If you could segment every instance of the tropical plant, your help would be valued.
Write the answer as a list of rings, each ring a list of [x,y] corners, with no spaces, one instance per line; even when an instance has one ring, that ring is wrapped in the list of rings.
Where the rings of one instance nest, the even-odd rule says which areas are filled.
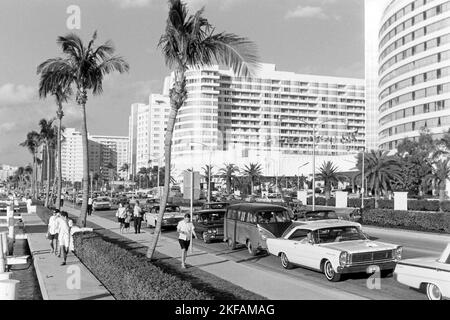
[[[158,45],[162,50],[165,59],[166,65],[174,71],[173,87],[169,90],[171,109],[169,116],[165,138],[165,169],[164,190],[154,238],[149,248],[149,255],[152,259],[160,233],[162,221],[169,193],[170,184],[171,154],[172,139],[174,127],[178,111],[184,103],[187,97],[186,80],[186,71],[190,68],[194,68],[211,65],[215,63],[231,67],[235,74],[242,76],[251,76],[252,68],[256,66],[258,60],[254,44],[245,38],[229,33],[216,33],[213,27],[203,15],[204,8],[189,16],[186,4],[179,0],[169,0],[169,11],[165,31],[159,41]]]
[[[339,169],[330,161],[326,161],[328,162],[324,162],[320,168],[316,178],[317,179],[324,181],[324,191],[325,197],[327,204],[331,196],[331,191],[333,186],[337,185],[341,181],[347,178],[345,175],[339,173]]]
[[[56,134],[53,125],[53,119],[47,120],[42,118],[39,122],[40,129],[39,136],[40,140],[43,145],[45,149],[46,161],[46,187],[45,206],[48,207],[49,205],[50,186],[51,176],[51,170],[52,148],[54,145]]]
[[[439,194],[439,200],[441,203],[445,201],[446,193],[446,184],[447,180],[450,180],[450,159],[446,158],[448,159],[440,160],[435,162],[432,168],[432,173],[427,176],[426,178],[428,182],[433,182],[438,186]]]
[[[128,163],[124,163],[119,170],[122,172],[127,172],[126,180],[129,180],[130,179],[129,174],[129,165]]]
[[[20,144],[20,146],[26,147],[28,150],[32,155],[33,161],[33,165],[32,184],[31,189],[32,197],[36,199],[38,191],[37,190],[37,154],[40,143],[39,133],[35,131],[27,132],[27,136],[25,141]]]
[[[94,95],[100,95],[103,91],[102,83],[105,75],[117,71],[121,73],[129,71],[129,64],[121,57],[114,56],[115,48],[110,40],[99,46],[94,45],[97,38],[97,32],[94,32],[93,37],[86,46],[78,35],[72,33],[65,36],[58,37],[57,43],[62,49],[65,58],[60,57],[47,60],[38,66],[38,74],[48,74],[47,84],[49,88],[55,88],[60,84],[61,88],[74,87],[76,91],[76,102],[80,107],[82,118],[81,128],[83,155],[83,198],[80,216],[77,223],[81,226],[86,226],[87,208],[89,193],[89,159],[86,114],[86,105],[88,97],[88,91],[91,90]]]
[[[228,164],[224,164],[224,167],[219,170],[219,177],[225,181],[226,185],[227,194],[231,194],[231,188],[233,184],[233,182],[236,178],[236,176],[239,172],[239,168],[234,164],[230,163]]]
[[[64,115],[63,108],[63,103],[67,103],[72,93],[72,90],[69,83],[61,76],[62,82],[60,83],[54,81],[55,73],[61,72],[58,70],[53,70],[49,68],[38,69],[38,74],[40,74],[39,93],[40,98],[45,99],[48,95],[52,95],[55,99],[57,107],[56,115],[58,120],[56,138],[57,142],[56,151],[57,156],[56,167],[57,168],[56,177],[57,184],[56,205],[57,209],[60,209],[60,203],[62,183],[62,174],[61,145],[63,128],[62,127],[62,119]]]
[[[401,170],[398,159],[394,156],[389,156],[387,151],[377,151],[373,150],[365,155],[365,177],[367,180],[367,184],[369,189],[373,190],[375,197],[375,208],[378,208],[378,201],[382,192],[386,193],[392,189],[392,184],[396,179],[401,180]],[[357,167],[360,168],[362,167],[361,155],[359,155],[358,160]]]
[[[141,167],[138,172],[139,178],[139,183],[140,181],[139,188],[142,188],[142,179],[143,177],[145,182],[146,181],[148,174],[148,169],[145,167]]]
[[[207,165],[202,168],[203,172],[203,176],[205,180],[208,191],[208,195],[207,199],[210,199],[211,194],[210,185],[211,187],[210,178],[211,176],[211,180],[214,174],[213,171],[214,166],[212,165]]]
[[[260,164],[258,163],[251,163],[247,166],[246,164],[242,172],[245,176],[247,176],[250,182],[251,186],[251,195],[253,195],[254,191],[254,186],[255,184],[262,175],[262,169]]]

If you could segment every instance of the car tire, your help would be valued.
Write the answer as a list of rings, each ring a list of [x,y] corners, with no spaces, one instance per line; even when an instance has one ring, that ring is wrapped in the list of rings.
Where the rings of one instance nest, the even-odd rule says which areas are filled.
[[[439,287],[434,284],[430,283],[428,283],[426,287],[426,293],[429,300],[441,300],[443,299],[441,289],[440,291]]]
[[[335,272],[331,263],[329,260],[326,260],[323,266],[323,270],[324,274],[328,281],[332,282],[336,282],[340,281],[341,275],[341,274]]]
[[[259,253],[258,252],[256,248],[255,249],[251,241],[249,239],[247,242],[247,247],[248,251],[251,256],[255,256]]]
[[[236,249],[236,245],[235,241],[233,241],[230,237],[227,241],[227,245],[230,250],[234,250]]]
[[[292,269],[293,266],[289,261],[287,256],[283,251],[280,255],[280,259],[282,267],[285,269]]]
[[[207,236],[204,236],[208,233],[207,232],[203,232],[201,237],[202,237],[203,242],[206,244],[210,243],[210,240],[207,239]]]

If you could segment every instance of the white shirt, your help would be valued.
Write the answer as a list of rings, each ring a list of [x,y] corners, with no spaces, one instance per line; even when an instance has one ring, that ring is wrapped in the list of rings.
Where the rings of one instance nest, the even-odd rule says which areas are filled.
[[[89,197],[88,201],[88,205],[92,205],[93,201],[92,198]]]
[[[51,235],[53,235],[57,233],[57,226],[58,228],[57,219],[58,217],[53,215],[49,218],[48,231]]]
[[[142,213],[142,209],[137,205],[135,205],[134,208],[134,216],[136,217],[140,217]]]
[[[183,220],[182,220],[178,223],[177,228],[178,233],[179,231],[179,239],[189,241],[191,238],[195,228],[193,224],[191,222],[187,223]],[[184,232],[188,234],[187,235],[182,233],[180,232]]]

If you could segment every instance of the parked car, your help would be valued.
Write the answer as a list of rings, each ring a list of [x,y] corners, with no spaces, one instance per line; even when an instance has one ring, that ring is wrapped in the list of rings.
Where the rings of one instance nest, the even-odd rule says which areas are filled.
[[[235,249],[238,243],[246,245],[248,250],[251,255],[257,255],[260,250],[267,250],[266,239],[280,237],[283,233],[292,223],[291,215],[286,207],[259,203],[242,203],[228,206],[224,221],[224,241],[227,242],[230,249]]]
[[[209,203],[204,203],[202,206],[201,210],[218,209],[225,209],[231,204],[228,202],[213,202]]]
[[[402,247],[394,244],[371,241],[361,230],[357,223],[345,221],[333,220],[328,221],[324,220],[303,224],[294,224],[284,232],[280,238],[272,238],[267,240],[268,253],[280,257],[282,268],[289,269],[297,265],[323,272],[327,280],[335,282],[340,281],[342,274],[366,272],[368,267],[376,265],[382,270],[393,271],[397,262],[401,259]]]
[[[316,210],[314,211],[305,211],[297,213],[294,214],[295,220],[298,221],[304,221],[308,222],[309,221],[326,220],[333,219],[338,220],[339,218],[335,211],[331,210]]]
[[[425,290],[429,300],[437,300],[450,299],[450,243],[440,257],[432,257],[409,259],[403,260],[398,263],[394,271],[394,279],[400,283],[416,289]]]
[[[78,205],[81,205],[83,200],[83,194],[78,194],[76,197],[75,203]]]
[[[208,209],[206,210],[201,210],[194,212],[193,218],[193,222],[195,229],[197,235],[206,243],[216,240],[223,240],[224,232],[224,217],[227,209]]]
[[[168,204],[165,209],[161,227],[163,228],[176,227],[178,224],[178,222],[184,219],[184,213],[182,213],[180,207],[176,205]],[[156,227],[158,215],[159,214],[160,206],[159,204],[152,206],[149,211],[145,213],[144,218],[146,222],[148,227]]]
[[[98,197],[93,200],[92,208],[95,210],[111,210],[111,202],[109,198],[107,197]]]

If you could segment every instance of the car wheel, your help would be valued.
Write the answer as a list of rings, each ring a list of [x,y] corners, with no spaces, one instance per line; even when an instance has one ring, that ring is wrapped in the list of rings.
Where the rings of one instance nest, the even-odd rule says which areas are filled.
[[[435,285],[431,283],[428,283],[426,289],[427,296],[429,300],[442,300],[442,294],[439,288]]]
[[[281,253],[280,258],[282,267],[286,269],[290,269],[294,266],[289,262],[287,255],[285,253]]]
[[[206,243],[210,243],[210,239],[209,241],[207,237],[207,232],[203,232],[202,237],[203,242]]]
[[[236,244],[231,238],[227,240],[227,244],[229,249],[234,250],[236,249]]]
[[[331,263],[329,260],[326,260],[323,267],[323,271],[328,281],[335,282],[336,282],[340,281],[341,275],[341,274],[335,272]]]
[[[255,249],[251,241],[249,239],[247,242],[247,248],[250,255],[254,256],[258,255],[256,254],[258,253],[256,247]]]

